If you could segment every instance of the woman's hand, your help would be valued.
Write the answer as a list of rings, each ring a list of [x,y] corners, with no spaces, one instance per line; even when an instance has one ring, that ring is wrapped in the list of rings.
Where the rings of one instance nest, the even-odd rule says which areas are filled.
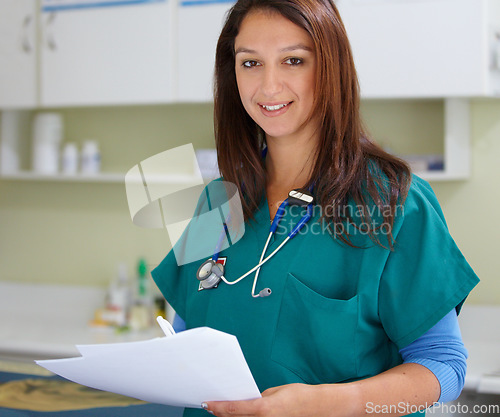
[[[436,402],[440,395],[440,385],[433,373],[424,366],[412,363],[399,365],[380,374],[363,380],[348,383],[316,385],[294,384],[280,386],[266,390],[259,399],[247,401],[219,402],[208,402],[206,410],[211,412],[218,417],[235,416],[278,417],[348,417],[368,414],[375,410],[383,410],[384,417],[394,417],[409,414],[428,407]],[[401,406],[405,406],[403,413]]]
[[[262,398],[245,401],[228,401],[208,402],[206,410],[212,413],[218,417],[235,416],[280,417],[314,417],[331,416],[335,411],[335,415],[346,415],[346,410],[334,409],[336,404],[340,404],[344,403],[343,407],[350,402],[345,397],[343,402],[340,397],[341,393],[345,392],[340,385],[319,385],[291,384],[270,388],[262,393]],[[325,390],[329,391],[327,394]]]

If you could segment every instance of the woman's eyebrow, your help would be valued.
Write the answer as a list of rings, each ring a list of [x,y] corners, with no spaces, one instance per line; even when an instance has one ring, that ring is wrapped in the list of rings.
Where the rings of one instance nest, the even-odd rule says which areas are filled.
[[[235,50],[235,55],[237,55],[239,53],[246,53],[255,54],[256,52],[255,50],[247,49],[249,48],[240,47]]]
[[[296,50],[303,50],[311,52],[313,51],[313,48],[303,44],[298,44],[290,46],[280,49],[280,52],[288,52]]]
[[[295,44],[297,45],[293,45],[285,47],[279,50],[279,52],[289,52],[297,50],[304,50],[309,52],[313,52],[313,48],[303,44]],[[243,47],[240,47],[235,50],[235,56],[239,53],[248,53],[253,54],[257,53],[257,51]]]

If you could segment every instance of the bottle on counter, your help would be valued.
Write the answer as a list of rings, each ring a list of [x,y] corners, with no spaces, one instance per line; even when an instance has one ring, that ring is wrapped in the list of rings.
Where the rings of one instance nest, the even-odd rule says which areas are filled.
[[[120,327],[126,327],[129,323],[129,315],[131,304],[131,294],[127,271],[126,263],[120,263],[118,266],[118,271],[116,276],[112,281],[109,288],[108,298],[105,321],[112,325]]]
[[[138,293],[138,298],[143,303],[147,302],[147,300],[149,293],[149,287],[147,277],[147,265],[145,260],[146,259],[142,258],[138,260],[137,271]]]
[[[144,258],[140,258],[138,262],[137,267],[136,296],[134,304],[131,309],[130,320],[130,327],[134,330],[142,330],[152,326],[154,318],[154,304],[150,288],[149,276],[146,262]]]
[[[159,295],[154,298],[155,310],[155,316],[160,316],[166,319],[167,311],[166,312],[167,305],[166,301],[164,297],[160,295]]]

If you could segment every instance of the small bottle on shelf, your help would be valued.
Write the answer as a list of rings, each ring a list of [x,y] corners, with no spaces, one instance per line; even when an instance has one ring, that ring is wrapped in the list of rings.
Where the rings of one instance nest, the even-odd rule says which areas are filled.
[[[78,149],[75,143],[68,143],[63,147],[62,160],[62,173],[68,175],[75,175],[78,170],[78,161],[79,157],[78,153]]]
[[[35,116],[33,127],[33,172],[41,174],[56,174],[59,170],[59,159],[60,145],[63,135],[63,119],[61,114],[57,113],[40,113]]]
[[[98,144],[96,140],[86,140],[83,144],[82,148],[81,161],[81,170],[82,174],[96,174],[100,172],[101,161],[101,157]]]

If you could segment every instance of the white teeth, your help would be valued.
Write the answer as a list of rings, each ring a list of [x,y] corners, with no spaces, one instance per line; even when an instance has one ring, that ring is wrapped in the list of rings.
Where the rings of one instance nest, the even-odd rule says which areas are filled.
[[[282,104],[271,106],[262,105],[262,107],[268,111],[275,111],[280,109],[288,105],[288,103],[286,104]]]

